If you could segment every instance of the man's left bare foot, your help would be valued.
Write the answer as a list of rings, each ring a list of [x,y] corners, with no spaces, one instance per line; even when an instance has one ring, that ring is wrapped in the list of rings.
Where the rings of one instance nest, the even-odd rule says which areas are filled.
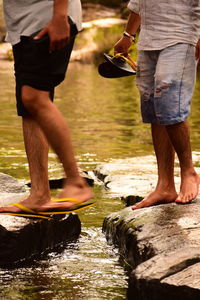
[[[182,180],[181,185],[180,192],[178,196],[175,201],[177,203],[181,204],[185,204],[189,203],[197,197],[199,189],[200,178],[197,174],[193,172],[194,173],[185,174],[182,176]]]

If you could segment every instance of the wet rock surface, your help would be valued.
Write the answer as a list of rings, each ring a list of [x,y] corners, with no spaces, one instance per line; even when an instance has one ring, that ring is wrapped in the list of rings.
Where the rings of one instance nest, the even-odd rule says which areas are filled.
[[[138,295],[139,299],[162,299],[159,297],[169,295],[171,299],[200,299],[200,279],[198,274],[200,265],[200,226],[199,222],[200,216],[200,200],[195,201],[197,202],[188,205],[166,204],[134,211],[129,207],[121,211],[112,214],[107,217],[104,222],[103,227],[107,239],[119,248],[119,252],[123,260],[131,271],[129,286],[129,294],[131,292]],[[172,297],[175,292],[177,298]],[[177,293],[180,293],[179,297]]]
[[[77,239],[81,231],[81,223],[77,215],[73,214],[63,215],[53,217],[52,219],[46,220],[39,219],[35,220],[29,218],[25,218],[6,215],[0,215],[0,267],[15,267],[30,261],[40,258],[45,254],[54,250],[59,246],[71,241]]]
[[[111,214],[104,221],[103,230],[109,243],[111,243],[118,247],[121,259],[130,274],[129,280],[128,299],[147,300],[169,299],[178,300],[200,299],[200,281],[199,277],[200,263],[200,200],[198,199],[191,204],[185,205],[178,205],[174,203],[156,206],[133,211],[130,207]],[[156,163],[152,156],[147,157],[112,161],[97,168],[95,174],[110,190],[111,195],[119,194],[126,205],[131,205],[136,202],[141,200],[147,193],[153,189],[156,183]],[[177,189],[179,185],[179,179],[177,175],[176,180]],[[174,174],[178,175],[178,170],[176,169]]]
[[[8,215],[0,215],[0,267],[14,267],[37,258],[39,258],[43,255],[54,250],[58,247],[78,238],[81,231],[81,223],[78,216],[75,214],[71,214],[67,215],[61,215],[55,216],[48,220],[44,219],[25,218]],[[0,205],[7,205],[19,201],[27,196],[26,185],[20,182],[16,179],[6,174],[0,173]],[[56,179],[50,182],[51,188],[61,188],[63,179]],[[93,185],[93,180],[84,172],[84,177],[89,185]]]

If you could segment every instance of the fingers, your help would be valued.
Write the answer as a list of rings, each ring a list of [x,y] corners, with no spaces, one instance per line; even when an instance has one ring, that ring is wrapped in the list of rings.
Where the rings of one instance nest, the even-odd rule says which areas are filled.
[[[37,40],[38,40],[45,36],[47,33],[48,32],[46,28],[44,28],[32,39]]]
[[[50,42],[49,47],[49,52],[51,52],[59,50],[62,48],[64,48],[67,44],[70,38],[69,28],[65,27],[66,28],[52,26],[52,24],[49,24],[39,32],[34,38],[34,40],[38,40],[42,38],[46,35],[50,36],[49,37]]]
[[[65,47],[67,45],[69,38],[70,37],[65,37],[57,39],[54,39],[50,37],[50,52],[56,51],[61,49]]]
[[[121,53],[125,56],[128,56],[128,50],[130,47],[132,43],[129,39],[123,38],[121,38],[114,46],[114,54]]]

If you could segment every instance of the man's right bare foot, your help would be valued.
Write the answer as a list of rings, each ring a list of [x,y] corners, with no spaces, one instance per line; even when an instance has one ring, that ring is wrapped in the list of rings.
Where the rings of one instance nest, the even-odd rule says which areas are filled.
[[[184,174],[181,179],[181,183],[180,192],[177,198],[176,199],[176,203],[181,204],[186,204],[192,202],[198,195],[200,178],[195,171],[192,173]]]
[[[175,190],[169,192],[164,190],[165,189],[154,189],[156,190],[151,193],[145,198],[140,202],[133,206],[132,207],[133,210],[156,205],[161,204],[174,202],[177,197],[177,194]]]

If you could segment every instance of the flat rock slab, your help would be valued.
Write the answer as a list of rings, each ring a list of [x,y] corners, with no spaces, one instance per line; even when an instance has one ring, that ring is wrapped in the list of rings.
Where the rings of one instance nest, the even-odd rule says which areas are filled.
[[[81,231],[81,223],[77,215],[73,214],[67,215],[60,215],[48,220],[40,219],[33,219],[4,215],[0,215],[0,267],[14,267],[27,261],[39,258],[44,254],[53,250],[57,247],[73,240],[77,239]]]
[[[179,300],[200,299],[200,275],[199,277],[200,265],[200,199],[195,202],[187,205],[168,204],[151,207],[133,211],[130,207],[117,212],[113,213],[106,218],[103,225],[103,229],[108,240],[118,246],[121,257],[131,271],[129,286],[128,298],[132,299],[131,294],[134,299],[150,300],[165,299],[170,296],[170,299]]]
[[[118,196],[125,197],[131,195],[135,197],[139,197],[138,201],[140,200],[154,189],[156,185],[157,181],[157,165],[155,157],[156,156],[150,155],[146,156],[136,157],[131,158],[121,159],[111,159],[109,162],[99,165],[94,171],[95,176],[104,183],[108,190],[109,195],[114,197]],[[179,189],[180,181],[179,168],[176,159],[175,170],[175,183],[178,191]],[[193,161],[198,163],[200,160],[200,152],[193,152]],[[200,173],[200,168],[196,168],[197,172]]]

